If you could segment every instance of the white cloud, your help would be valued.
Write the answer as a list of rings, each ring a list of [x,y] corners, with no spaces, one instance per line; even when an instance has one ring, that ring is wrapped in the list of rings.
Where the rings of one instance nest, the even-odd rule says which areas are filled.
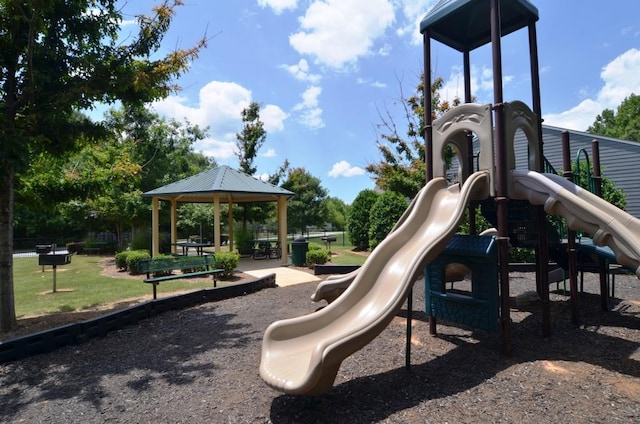
[[[230,159],[234,158],[236,150],[235,142],[218,140],[211,138],[206,138],[199,142],[197,148],[194,149],[200,152],[206,156],[215,158],[217,162],[228,163]]]
[[[277,155],[275,149],[271,148],[270,149],[266,149],[268,150],[260,156],[268,158],[276,157]]]
[[[493,70],[483,65],[482,69],[472,64],[471,69],[471,92],[478,102],[489,102],[493,100]],[[444,82],[443,86],[440,90],[441,98],[451,103],[456,97],[463,101],[465,96],[464,85],[464,74],[461,66],[453,66],[449,76]],[[515,77],[511,75],[503,75],[503,85],[506,86],[515,80]]]
[[[297,6],[297,0],[257,0],[257,4],[262,8],[269,7],[273,10],[275,14],[279,15],[285,10],[289,9],[294,10]]]
[[[320,81],[321,77],[319,74],[314,74],[310,73],[310,68],[308,63],[306,59],[301,59],[297,64],[293,65],[282,65],[281,67],[288,71],[292,75],[296,78],[296,79],[314,84],[316,84]]]
[[[420,23],[426,14],[439,0],[394,0],[395,7],[401,10],[403,18],[401,23],[396,32],[400,37],[407,35],[410,36],[412,44],[417,45],[422,45],[423,39],[419,29]]]
[[[300,30],[289,37],[290,44],[300,54],[313,56],[317,63],[338,69],[353,64],[359,58],[370,54],[376,40],[384,35],[386,30],[394,20],[394,9],[389,0],[314,0],[309,7],[303,17],[299,18]]]
[[[348,162],[343,160],[334,164],[332,168],[328,173],[328,175],[334,178],[343,177],[350,177],[363,175],[365,172],[365,170],[359,167],[355,166],[351,166]]]
[[[281,108],[275,105],[270,104],[262,107],[260,111],[260,119],[264,124],[265,130],[269,133],[276,132],[280,132],[284,130],[284,121],[288,118],[288,114],[284,112]]]
[[[302,97],[302,101],[294,106],[293,110],[299,113],[299,122],[308,127],[314,129],[323,128],[325,124],[321,116],[323,111],[319,106],[318,98],[322,92],[322,88],[318,86],[312,86],[303,92]]]
[[[361,78],[361,77],[356,80],[357,84],[363,85],[367,85],[374,88],[386,88],[387,84],[383,82],[379,81],[373,81],[370,79]]]
[[[193,106],[188,104],[186,97],[172,96],[152,104],[152,108],[161,115],[181,121],[187,119],[190,123],[209,128],[210,137],[195,144],[194,149],[214,158],[220,162],[225,162],[233,157],[235,141],[235,134],[242,129],[241,112],[252,102],[252,95],[251,91],[233,82],[212,81],[200,89],[198,105]],[[269,104],[261,106],[260,117],[265,129],[268,133],[280,132],[284,130],[284,123],[288,116],[278,105]]]
[[[616,110],[625,98],[633,93],[638,94],[640,90],[640,50],[631,48],[603,67],[601,75],[604,84],[594,99],[585,99],[571,109],[559,113],[544,115],[545,124],[582,131],[586,130],[595,120],[596,116],[606,109]]]
[[[154,103],[153,106],[155,110],[164,115],[178,119],[187,118],[190,122],[203,126],[211,126],[211,130],[217,133],[235,132],[238,128],[238,124],[241,120],[241,111],[249,105],[252,99],[251,91],[233,82],[226,82],[212,81],[200,89],[198,106],[186,105],[187,99],[179,96],[172,96]]]

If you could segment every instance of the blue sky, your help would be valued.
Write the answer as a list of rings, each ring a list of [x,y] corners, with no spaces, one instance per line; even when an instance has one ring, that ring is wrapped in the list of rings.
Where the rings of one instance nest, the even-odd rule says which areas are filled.
[[[241,112],[252,100],[261,104],[261,118],[269,134],[257,158],[258,174],[271,174],[287,159],[293,167],[303,167],[320,179],[330,195],[350,203],[361,190],[375,186],[370,175],[364,171],[366,164],[382,159],[375,146],[379,136],[380,113],[391,113],[401,130],[406,127],[398,100],[401,90],[407,95],[413,93],[423,66],[422,43],[418,23],[439,0],[188,0],[178,9],[174,22],[163,43],[163,52],[192,45],[206,33],[210,38],[208,47],[177,82],[183,90],[152,106],[161,115],[209,127],[209,137],[194,147],[219,163],[237,167],[238,161],[234,154],[235,134],[242,129]],[[631,93],[640,94],[640,4],[637,0],[619,0],[609,3],[593,0],[531,0],[540,12],[537,27],[543,117],[546,124],[584,131],[604,108],[614,109]],[[521,30],[502,39],[505,100],[521,100],[531,105],[531,82],[529,68],[527,30]],[[445,79],[443,98],[463,97],[462,62],[461,54],[435,41],[431,44],[433,73]],[[479,103],[492,102],[492,71],[489,46],[471,52],[473,94]],[[157,0],[134,0],[122,4],[126,19],[123,36],[137,32],[133,21],[135,14],[148,13]]]

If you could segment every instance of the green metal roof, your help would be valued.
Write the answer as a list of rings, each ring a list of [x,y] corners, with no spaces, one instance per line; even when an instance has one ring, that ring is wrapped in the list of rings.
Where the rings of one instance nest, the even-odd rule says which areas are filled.
[[[174,198],[183,202],[211,202],[214,193],[221,194],[221,201],[226,201],[230,199],[234,202],[272,201],[279,196],[294,196],[293,192],[287,190],[243,173],[227,166],[220,166],[169,184],[142,194],[143,197],[158,197],[166,200]]]
[[[491,29],[490,0],[442,0],[433,7],[421,21],[420,30],[423,34],[429,29],[431,38],[462,52],[470,51],[491,41]],[[538,20],[538,9],[527,0],[500,0],[501,35],[504,36],[526,26],[530,23]]]

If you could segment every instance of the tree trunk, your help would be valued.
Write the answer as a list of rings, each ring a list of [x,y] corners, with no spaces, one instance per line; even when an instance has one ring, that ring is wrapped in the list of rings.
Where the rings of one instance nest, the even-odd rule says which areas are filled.
[[[15,172],[13,168],[4,169],[3,175],[0,175],[0,332],[7,332],[15,328],[17,324],[15,310],[15,305],[13,279],[13,218],[14,196],[14,184]]]

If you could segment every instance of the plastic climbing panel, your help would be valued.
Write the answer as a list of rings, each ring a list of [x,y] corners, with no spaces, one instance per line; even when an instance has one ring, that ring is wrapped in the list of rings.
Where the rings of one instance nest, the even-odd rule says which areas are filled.
[[[498,331],[499,309],[498,274],[498,254],[497,243],[494,236],[483,236],[457,235],[452,238],[443,252],[425,268],[425,287],[426,309],[427,315],[450,322],[462,324],[490,331]],[[463,265],[470,272],[471,290],[459,291],[453,289],[456,283],[448,282],[450,278],[447,273],[452,264]],[[447,290],[447,284],[451,284],[451,289]]]

